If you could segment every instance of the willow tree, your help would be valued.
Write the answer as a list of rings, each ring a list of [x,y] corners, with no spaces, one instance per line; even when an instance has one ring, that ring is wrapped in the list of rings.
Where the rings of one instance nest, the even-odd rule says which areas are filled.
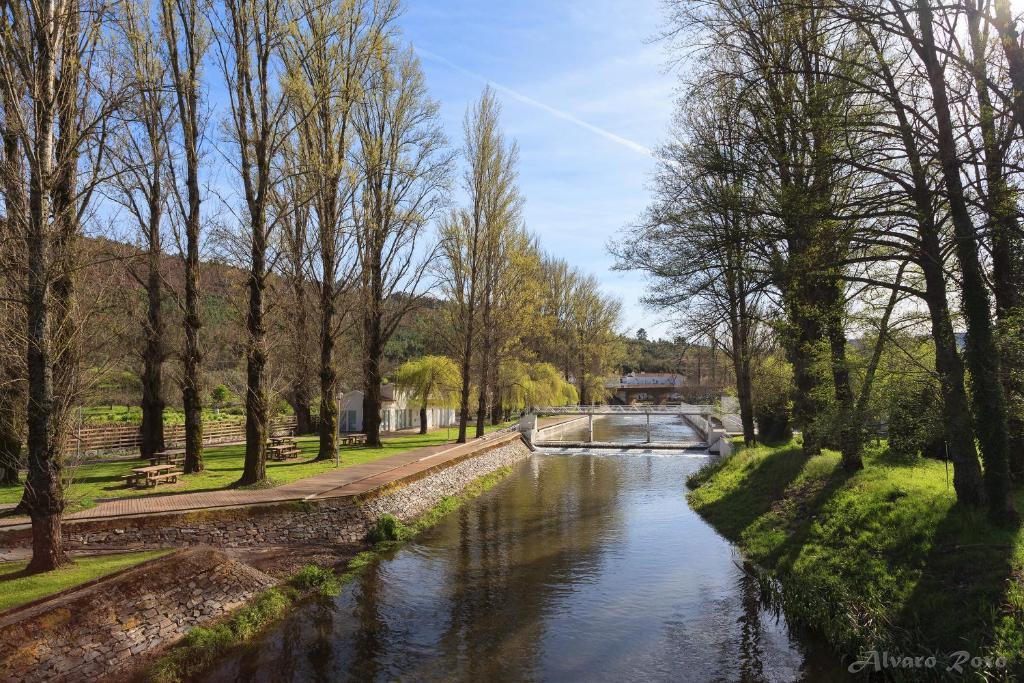
[[[267,440],[269,431],[268,352],[265,300],[269,273],[269,248],[281,217],[274,210],[273,196],[278,178],[277,157],[288,140],[288,102],[278,82],[281,75],[280,55],[288,32],[287,0],[227,0],[217,35],[219,59],[229,97],[228,129],[236,147],[235,166],[241,179],[244,208],[243,234],[249,248],[247,285],[248,301],[246,316],[246,448],[243,472],[238,483],[242,485],[258,484],[266,479]]]
[[[447,406],[451,404],[453,398],[457,393],[460,378],[458,365],[447,356],[426,356],[405,362],[394,372],[394,383],[399,387],[410,391],[413,400],[420,404],[420,434],[426,434],[428,430],[427,408],[432,403]]]
[[[426,244],[428,225],[439,205],[448,182],[452,158],[440,126],[437,104],[428,97],[422,69],[412,50],[387,39],[374,52],[374,61],[368,69],[363,99],[353,120],[359,143],[355,162],[360,181],[353,196],[353,225],[358,266],[357,297],[359,308],[364,393],[363,420],[368,446],[380,447],[382,361],[385,347],[403,317],[421,302],[424,278],[434,248]]]

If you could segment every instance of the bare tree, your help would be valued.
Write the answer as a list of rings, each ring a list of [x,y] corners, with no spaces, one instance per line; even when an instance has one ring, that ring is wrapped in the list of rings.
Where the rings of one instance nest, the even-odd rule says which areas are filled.
[[[202,65],[209,46],[209,30],[205,16],[206,9],[205,0],[160,0],[162,40],[171,79],[170,84],[176,107],[178,141],[182,150],[184,168],[179,172],[173,164],[169,168],[175,175],[175,205],[182,224],[183,239],[178,235],[178,248],[184,259],[184,298],[183,303],[185,342],[182,354],[182,374],[181,383],[184,413],[185,441],[184,473],[195,473],[203,470],[202,376],[200,274],[201,209],[200,164],[204,121],[200,109],[202,105]],[[182,174],[185,187],[184,195],[177,184]]]
[[[151,8],[147,2],[128,2],[123,5],[121,52],[118,67],[131,76],[134,92],[118,116],[120,124],[115,130],[110,153],[113,165],[110,197],[124,208],[136,222],[145,253],[145,271],[141,273],[132,260],[127,264],[128,272],[146,292],[146,312],[142,324],[145,342],[143,352],[140,455],[145,459],[164,449],[163,396],[163,366],[167,356],[163,308],[165,300],[162,269],[163,251],[162,223],[167,201],[165,183],[168,172],[168,130],[173,123],[171,98],[165,87],[169,74],[162,54],[158,51],[160,27],[154,24]]]
[[[424,244],[427,228],[440,203],[447,184],[452,158],[440,127],[437,104],[429,99],[420,65],[410,48],[401,48],[392,41],[384,41],[375,52],[375,62],[368,71],[364,100],[354,121],[360,143],[356,163],[361,181],[353,198],[354,231],[359,267],[358,296],[361,312],[364,393],[363,412],[368,445],[380,447],[381,367],[384,349],[402,318],[421,301],[424,274],[433,255],[433,248]]]
[[[24,256],[24,242],[27,214],[27,192],[21,141],[17,131],[19,97],[11,98],[16,87],[2,90],[0,129],[3,145],[0,161],[0,197],[3,203],[3,213],[0,217],[0,270],[7,275],[0,282],[0,485],[14,486],[20,483],[19,471],[22,463],[22,442],[25,436],[26,360],[25,338],[21,331],[25,329],[26,315],[23,298],[27,269]]]
[[[302,185],[306,191],[317,261],[312,271],[317,281],[319,317],[319,460],[333,459],[337,455],[338,409],[338,373],[335,347],[340,334],[353,322],[338,305],[353,276],[353,260],[348,253],[352,238],[352,197],[358,182],[358,172],[351,158],[357,135],[353,121],[356,108],[363,100],[368,68],[375,64],[375,52],[386,40],[399,7],[396,1],[370,2],[299,0],[298,9],[299,21],[287,44],[286,59],[297,121],[295,145]]]
[[[266,479],[266,452],[269,423],[267,367],[268,359],[265,301],[268,273],[268,249],[280,218],[273,210],[274,187],[277,182],[275,160],[287,141],[289,126],[287,99],[276,81],[281,75],[279,60],[287,34],[287,0],[227,0],[217,35],[218,55],[230,100],[230,114],[227,126],[237,149],[236,168],[242,183],[246,223],[243,229],[249,245],[249,255],[246,363],[246,455],[240,485],[258,484]]]
[[[42,0],[26,3],[0,2],[0,84],[7,131],[18,137],[28,174],[27,207],[21,233],[27,270],[23,301],[27,309],[26,333],[28,478],[23,503],[32,521],[33,555],[27,570],[33,572],[54,569],[67,561],[62,545],[61,518],[65,507],[63,449],[70,422],[69,416],[79,388],[78,328],[76,318],[75,273],[82,219],[96,188],[109,114],[119,105],[120,94],[100,80],[95,60],[110,8],[101,2],[69,2],[62,0]]]

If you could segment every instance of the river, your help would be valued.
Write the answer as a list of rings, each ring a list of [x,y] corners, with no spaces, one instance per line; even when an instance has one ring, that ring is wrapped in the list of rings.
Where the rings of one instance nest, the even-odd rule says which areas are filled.
[[[336,598],[304,604],[245,651],[231,656],[209,675],[209,681],[441,681],[799,681],[838,680],[842,672],[834,660],[761,606],[756,583],[741,570],[737,551],[686,505],[684,479],[704,462],[707,455],[674,451],[557,451],[537,452],[494,489],[469,503],[406,546],[382,557]],[[671,433],[680,438],[689,430],[675,418],[658,417],[658,441]],[[602,436],[633,440],[632,427],[608,423]]]

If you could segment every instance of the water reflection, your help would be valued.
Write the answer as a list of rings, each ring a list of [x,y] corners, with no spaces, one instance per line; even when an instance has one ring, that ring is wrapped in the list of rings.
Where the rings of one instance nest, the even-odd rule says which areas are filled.
[[[735,564],[735,551],[686,506],[682,481],[703,459],[668,452],[641,454],[538,454],[491,492],[459,510],[414,543],[377,562],[332,602],[306,605],[248,651],[225,662],[209,679],[217,681],[394,680],[710,680],[822,680],[822,668],[810,668],[807,649],[782,623],[763,611],[755,582]]]

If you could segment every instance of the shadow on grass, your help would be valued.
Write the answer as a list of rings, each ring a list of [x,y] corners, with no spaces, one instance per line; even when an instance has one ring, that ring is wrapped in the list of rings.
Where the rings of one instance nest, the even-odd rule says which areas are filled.
[[[710,519],[718,530],[730,539],[739,539],[743,531],[772,507],[801,472],[808,459],[799,447],[794,446],[760,459],[743,473],[743,480],[734,490],[715,501],[701,506],[700,513]]]
[[[795,497],[793,509],[789,511],[784,520],[790,532],[786,538],[770,556],[770,560],[779,569],[784,571],[790,569],[804,546],[807,542],[812,523],[836,494],[854,474],[843,468],[841,462],[837,462],[834,468],[825,479],[809,479],[806,485],[814,491],[806,491]]]
[[[1008,606],[1008,592],[1024,577],[1015,577],[1013,558],[1020,530],[997,528],[989,522],[983,512],[954,504],[936,527],[928,550],[915,557],[904,557],[904,564],[920,567],[920,578],[896,618],[896,624],[913,654],[935,654],[940,657],[959,651],[968,651],[972,655],[982,655],[989,648],[998,645],[997,630],[1005,616],[1012,615],[1013,609]],[[1024,675],[1024,659],[1018,650],[1006,669],[992,667],[974,672],[1001,679],[1009,675],[1015,679]],[[1024,616],[1018,606],[1015,625],[1009,627],[1019,638],[1024,627]],[[972,668],[965,664],[964,668],[969,676]],[[1018,504],[1024,495],[1018,494]],[[1018,583],[1015,590],[1022,591]]]

